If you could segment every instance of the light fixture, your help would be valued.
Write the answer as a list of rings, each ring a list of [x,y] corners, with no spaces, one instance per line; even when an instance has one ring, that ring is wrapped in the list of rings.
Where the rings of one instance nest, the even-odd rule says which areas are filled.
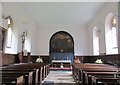
[[[6,17],[8,26],[9,27],[13,24],[13,20],[12,20],[11,16],[7,16],[9,17]]]
[[[94,29],[96,32],[100,32],[100,28],[99,30],[96,26]]]
[[[115,17],[113,17],[112,20],[112,26],[115,27],[116,27],[117,22]]]

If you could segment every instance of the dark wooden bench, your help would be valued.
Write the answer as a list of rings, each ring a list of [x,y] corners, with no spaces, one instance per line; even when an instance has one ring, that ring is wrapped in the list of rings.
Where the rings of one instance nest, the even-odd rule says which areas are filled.
[[[114,78],[114,75],[93,75],[91,76],[92,80],[92,85],[103,85],[103,82],[111,82],[109,81],[113,82],[117,82],[118,80],[118,78]]]
[[[2,76],[2,80],[1,85],[25,85],[24,78],[23,76]]]
[[[32,83],[30,82],[29,78],[30,79],[33,79],[31,80],[32,82],[33,83],[35,83],[33,84],[38,83],[38,78],[39,74],[38,76],[39,72],[38,74],[39,70],[40,69],[42,68],[36,69],[30,68],[28,69],[24,68],[26,69],[21,68],[23,69],[19,68],[8,68],[6,69],[2,69],[2,72],[12,72],[17,74],[17,73],[21,74],[26,75],[25,73],[29,73],[29,77],[28,81],[29,80],[29,83]],[[31,72],[31,73],[30,74],[30,72]]]
[[[103,84],[106,85],[120,85],[120,82],[112,82],[114,81],[105,82],[104,80]]]
[[[16,77],[23,76],[24,77],[25,85],[32,84],[34,85],[35,84],[34,81],[35,81],[34,78],[36,78],[32,76],[35,76],[35,71],[37,70],[30,70],[26,69],[28,70],[22,69],[8,69],[4,70],[6,69],[2,70],[2,72],[0,76],[3,77]],[[30,81],[30,79],[31,79],[31,80]]]
[[[112,67],[107,66],[109,67],[104,67],[92,68],[84,69],[80,70],[81,78],[82,83],[85,84],[85,72],[84,74],[85,71],[90,72],[116,72],[118,70],[116,68]],[[98,73],[97,75],[99,75]],[[107,73],[106,75],[108,75]],[[114,75],[113,73],[112,75]],[[105,74],[104,73],[104,75],[105,75]]]
[[[41,83],[40,84],[42,83],[42,79],[43,81],[44,79],[49,73],[49,64],[40,63],[42,64],[34,63],[23,63],[19,64],[13,64],[5,67],[1,70],[9,70],[9,71],[13,69],[16,70],[14,69],[19,70],[20,70],[20,69],[25,71],[26,69],[28,71],[33,70],[34,71],[33,76],[33,82],[34,84],[33,85],[37,83]]]
[[[79,83],[83,84],[84,85],[86,84],[85,79],[85,72],[113,72],[117,71],[117,68],[116,67],[104,64],[86,64],[80,63],[82,64],[73,64],[73,75],[78,82]]]
[[[101,75],[99,76],[104,75],[113,75],[117,73],[115,72],[90,72],[84,71],[83,73],[85,74],[84,81],[85,81],[85,85],[91,85],[92,84],[91,80],[92,82],[91,76],[94,75]]]

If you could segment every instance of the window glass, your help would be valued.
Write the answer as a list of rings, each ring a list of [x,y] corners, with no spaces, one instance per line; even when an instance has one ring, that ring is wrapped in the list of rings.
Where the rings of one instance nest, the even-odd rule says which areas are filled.
[[[112,48],[114,48],[112,49],[117,48],[117,32],[115,27],[112,27],[111,33],[112,39]]]
[[[12,43],[12,29],[9,27],[7,31],[7,47],[11,47]]]
[[[94,55],[99,55],[99,35],[98,37],[99,30],[96,26],[93,31],[93,51]]]

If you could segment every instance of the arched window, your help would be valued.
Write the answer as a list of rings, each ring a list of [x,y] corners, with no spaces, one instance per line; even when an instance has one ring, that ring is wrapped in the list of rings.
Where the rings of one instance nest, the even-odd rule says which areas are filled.
[[[24,49],[23,49],[25,53],[26,50],[26,54],[28,52],[30,52],[31,47],[30,38],[28,34],[28,30],[26,28],[25,32],[25,36]]]
[[[93,32],[93,54],[95,55],[99,55],[99,36],[98,36],[100,31],[99,30],[97,27],[94,27]]]
[[[112,41],[112,47],[113,49],[118,47],[117,42],[117,33],[116,22],[116,18],[114,17],[113,16],[112,23],[111,35]]]
[[[105,32],[106,46],[106,54],[117,54],[118,52],[118,46],[117,41],[118,43],[117,36],[117,20],[113,13],[109,13],[106,18],[105,25]]]
[[[12,27],[11,29],[12,22],[12,18],[10,16],[6,18],[8,23],[7,36],[7,42],[6,46],[9,47],[11,47],[12,43]]]

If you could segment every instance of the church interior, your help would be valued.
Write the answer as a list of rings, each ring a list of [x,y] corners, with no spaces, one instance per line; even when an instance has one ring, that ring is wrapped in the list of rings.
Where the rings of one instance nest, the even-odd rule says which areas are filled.
[[[120,75],[119,71],[120,63],[120,32],[119,28],[120,28],[119,24],[120,12],[120,4],[118,1],[114,2],[66,2],[62,1],[44,2],[34,1],[32,0],[31,2],[27,1],[26,2],[18,1],[0,1],[0,84],[3,85],[70,85],[120,85]]]

